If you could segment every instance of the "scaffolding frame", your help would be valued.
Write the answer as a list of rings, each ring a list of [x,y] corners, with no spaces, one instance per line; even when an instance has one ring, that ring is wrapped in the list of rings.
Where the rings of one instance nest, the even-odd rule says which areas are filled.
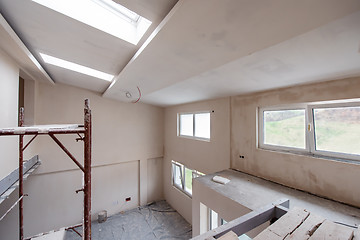
[[[87,240],[91,240],[91,146],[92,148],[91,141],[92,123],[91,110],[89,106],[89,100],[85,98],[84,115],[84,125],[49,125],[29,126],[31,127],[24,126],[24,108],[20,108],[19,117],[19,127],[0,129],[0,136],[12,136],[19,135],[19,199],[14,203],[19,205],[19,239],[24,240],[23,221],[23,199],[26,195],[23,191],[23,162],[24,164],[23,153],[25,150],[38,135],[49,135],[79,168],[83,173],[84,184],[83,188],[77,191],[83,191],[84,193],[83,239]],[[67,149],[55,135],[57,134],[75,134],[79,137],[75,141],[84,141],[84,167],[77,160]],[[24,147],[24,135],[29,135],[33,136]]]

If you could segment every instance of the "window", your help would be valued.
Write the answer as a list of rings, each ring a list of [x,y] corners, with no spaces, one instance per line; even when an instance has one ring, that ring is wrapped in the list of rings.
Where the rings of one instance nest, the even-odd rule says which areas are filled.
[[[172,162],[172,176],[173,186],[177,188],[186,194],[191,197],[192,195],[192,179],[200,176],[205,175],[204,174],[200,172],[186,167],[180,163],[173,161]]]
[[[145,33],[151,24],[151,22],[145,18],[111,0],[37,0],[33,0],[34,2],[58,12],[83,23],[131,43],[136,45]]]
[[[186,167],[184,167],[185,171],[185,176],[183,177],[185,177],[184,181],[185,183],[184,190],[191,195],[192,195],[192,180],[193,176],[192,171],[194,170],[189,169]]]
[[[259,110],[259,146],[266,149],[281,150],[306,153],[318,156],[323,156],[354,160],[360,160],[360,147],[359,143],[360,137],[360,102],[341,102],[333,103],[325,102],[314,104],[305,104],[293,106],[288,106],[280,108],[264,108]]]
[[[322,155],[341,156],[347,155],[354,158],[360,159],[360,106],[343,106],[339,105],[325,107],[327,106],[316,105],[311,107],[313,120],[314,148],[315,152]]]
[[[41,53],[40,54],[41,56],[44,61],[45,62],[49,64],[53,65],[67,69],[84,74],[101,79],[108,81],[112,80],[114,76],[94,69],[90,68],[71,62],[54,57]]]
[[[190,113],[178,114],[178,135],[181,136],[190,137],[196,139],[200,139],[209,140],[210,138],[210,112],[203,112],[201,113]]]
[[[182,169],[183,169],[181,165],[176,163],[173,163],[173,182],[174,186],[175,186],[182,189],[183,187],[183,176],[182,178],[183,174]]]
[[[216,228],[220,225],[222,224],[219,224],[220,218],[219,219],[218,213],[213,210],[209,208],[209,230],[212,230]]]
[[[183,136],[193,136],[194,134],[194,127],[193,114],[181,114],[180,117],[180,135]]]
[[[291,148],[296,148],[305,149],[306,144],[305,141],[305,109],[297,109],[295,110],[269,110],[263,112],[264,120],[264,144],[271,145],[286,147]]]

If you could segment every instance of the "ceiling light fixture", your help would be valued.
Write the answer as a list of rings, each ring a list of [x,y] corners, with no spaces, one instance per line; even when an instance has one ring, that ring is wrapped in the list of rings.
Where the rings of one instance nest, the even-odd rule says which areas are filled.
[[[132,96],[130,92],[128,90],[125,94],[127,98],[132,98]]]
[[[135,45],[138,43],[150,26],[152,22],[145,18],[119,4],[116,3],[111,0],[35,0],[32,1],[58,12],[83,23],[98,29]]]
[[[51,56],[41,53],[40,54],[40,55],[44,61],[45,62],[49,64],[64,68],[70,70],[84,74],[90,76],[108,81],[113,81],[111,80],[115,77],[114,76],[94,69],[87,67],[71,62],[61,59]]]

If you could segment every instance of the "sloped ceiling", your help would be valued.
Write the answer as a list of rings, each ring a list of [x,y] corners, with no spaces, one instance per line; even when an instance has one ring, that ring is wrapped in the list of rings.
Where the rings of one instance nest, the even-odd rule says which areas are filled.
[[[141,101],[160,106],[165,106],[277,88],[306,83],[360,75],[360,0],[305,0],[301,1],[277,0],[184,0],[177,1],[159,0],[114,0],[154,22],[137,47],[32,2],[23,0],[1,0],[0,6],[3,15],[32,52],[41,61],[38,54],[40,51],[115,75],[112,83],[44,64],[44,67],[56,82],[60,82],[100,92],[105,97],[123,101],[130,101],[138,98],[138,86],[142,94]],[[127,92],[131,93],[131,99],[126,96]]]
[[[135,53],[170,10],[176,2],[176,0],[146,0],[126,1],[122,4],[127,7],[153,22],[149,29],[145,35],[136,46],[64,15],[29,0],[0,0],[0,6],[1,12],[5,18],[26,45],[56,82],[64,83],[98,92],[102,92],[108,87],[110,83],[106,81],[57,67],[45,64],[42,60],[39,54],[40,52],[63,59],[88,67],[114,75],[118,75]],[[83,10],[86,11],[86,5]]]

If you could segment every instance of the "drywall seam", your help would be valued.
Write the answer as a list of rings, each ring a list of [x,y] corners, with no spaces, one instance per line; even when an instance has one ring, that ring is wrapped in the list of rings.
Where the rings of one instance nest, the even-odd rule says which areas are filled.
[[[35,174],[32,175],[34,176],[46,175],[50,174],[66,172],[76,171],[80,171],[80,169],[76,168],[72,168],[70,169],[55,171],[47,172]],[[95,168],[105,167],[114,165],[118,165],[132,162],[141,161],[139,160],[129,160],[125,161],[119,162],[108,164],[97,165],[91,166],[92,169]],[[159,158],[163,158],[161,157],[156,157]],[[152,159],[151,157],[150,159]]]

